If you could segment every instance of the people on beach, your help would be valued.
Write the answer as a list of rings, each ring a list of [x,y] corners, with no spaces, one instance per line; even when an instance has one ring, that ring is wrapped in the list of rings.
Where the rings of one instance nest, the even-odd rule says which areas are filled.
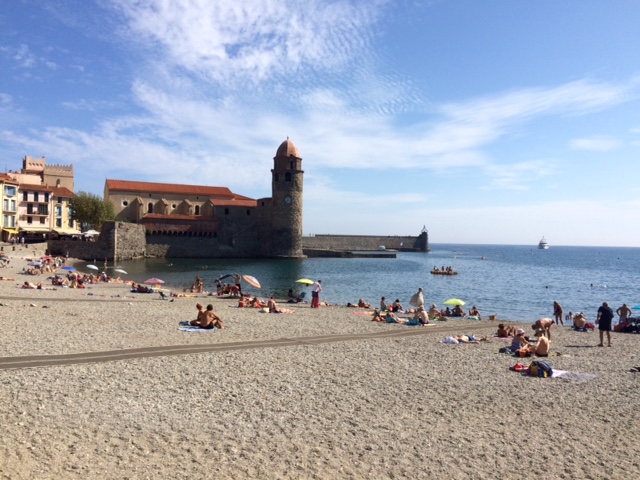
[[[469,316],[477,317],[478,320],[481,320],[480,312],[479,311],[476,307],[475,304],[469,311]]]
[[[426,325],[430,323],[429,318],[429,316],[425,309],[424,305],[422,305],[417,308],[413,318],[423,325]]]
[[[608,346],[611,347],[611,331],[612,321],[614,317],[613,310],[609,306],[607,302],[603,302],[602,306],[598,308],[596,324],[598,325],[600,342],[598,345],[600,348],[604,346],[603,341],[604,331],[607,335]]]
[[[587,324],[588,323],[586,318],[582,312],[579,312],[573,316],[573,328],[578,330],[585,329]]]
[[[511,326],[507,327],[503,324],[502,323],[498,325],[498,330],[497,328],[496,336],[500,338],[506,338],[514,336],[516,332],[516,327]]]
[[[400,302],[399,299],[396,299],[393,303],[390,308],[390,311],[396,313],[402,313],[404,312],[404,308]]]
[[[512,341],[510,349],[512,354],[528,345],[528,338],[526,338],[524,329],[519,328],[516,331]]]
[[[553,312],[555,320],[555,323],[558,324],[564,325],[563,314],[563,310],[561,305],[556,301],[554,301],[553,306]]]
[[[535,331],[542,330],[550,341],[551,338],[551,329],[554,324],[553,320],[547,317],[538,319],[532,326]]]
[[[232,293],[236,296],[242,296],[242,289],[241,280],[242,280],[241,276],[237,273],[234,274],[235,286],[235,290],[232,290]]]
[[[521,349],[516,352],[519,356],[537,355],[536,356],[544,357],[548,356],[550,349],[550,340],[545,337],[545,331],[539,330],[534,333],[537,339],[536,343],[528,343]]]
[[[312,297],[311,308],[319,308],[320,304],[320,296],[322,289],[322,280],[318,280],[313,284],[312,289]]]
[[[619,324],[622,324],[627,323],[627,319],[632,315],[632,312],[630,308],[625,303],[620,307],[616,310],[616,312],[619,316]]]
[[[428,318],[434,320],[439,319],[441,318],[441,314],[439,310],[438,309],[436,304],[432,304],[428,312]]]
[[[356,305],[360,308],[363,308],[368,309],[372,308],[370,303],[365,302],[362,298],[358,300],[358,305]]]
[[[456,305],[453,310],[452,312],[452,316],[455,317],[463,317],[466,315],[464,311],[461,307],[460,305]]]
[[[411,306],[418,308],[421,306],[424,306],[424,299],[423,288],[420,287],[416,293],[411,297],[410,302],[409,302]]]
[[[275,301],[273,296],[268,300],[267,305],[268,310],[269,308],[269,313],[285,313],[279,308],[278,307],[276,301]]]
[[[224,329],[221,318],[213,311],[213,307],[210,303],[205,310],[201,304],[197,304],[196,307],[198,310],[198,315],[196,319],[191,321],[190,324],[198,327],[204,329],[210,329],[217,328]]]
[[[303,301],[303,299],[298,292],[294,291],[293,289],[289,289],[288,292],[287,296],[288,298],[287,303],[299,303]]]
[[[386,299],[383,295],[383,297],[381,297],[380,306],[380,310],[382,311],[386,311],[388,310],[388,306],[386,303]]]

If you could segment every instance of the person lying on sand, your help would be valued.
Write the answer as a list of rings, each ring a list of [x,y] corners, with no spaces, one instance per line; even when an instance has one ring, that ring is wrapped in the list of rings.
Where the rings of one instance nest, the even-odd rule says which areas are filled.
[[[496,333],[496,336],[500,338],[506,338],[510,337],[515,336],[516,330],[516,328],[512,326],[508,327],[504,327],[506,326],[502,323],[498,325],[498,329]]]
[[[206,310],[199,304],[197,304],[198,312],[198,318],[190,322],[191,325],[196,326],[203,329],[211,329],[215,327],[221,329],[223,329],[222,321],[219,316],[213,312],[213,307],[211,304],[207,305]]]
[[[24,289],[35,289],[37,288],[35,284],[31,283],[32,282],[25,281],[21,288]]]
[[[360,308],[364,308],[368,309],[372,308],[370,303],[366,303],[363,299],[359,299],[358,302],[358,307]]]
[[[383,323],[386,322],[386,315],[382,315],[380,311],[376,309],[375,308],[373,315],[372,321],[377,322]]]
[[[470,335],[459,335],[453,338],[455,338],[460,343],[478,343],[474,336]]]
[[[0,281],[14,281],[15,279],[16,278],[12,278],[4,277],[0,276]]]
[[[537,331],[538,330],[542,330],[550,341],[551,338],[550,330],[554,324],[554,321],[550,318],[540,318],[532,325],[532,329]]]

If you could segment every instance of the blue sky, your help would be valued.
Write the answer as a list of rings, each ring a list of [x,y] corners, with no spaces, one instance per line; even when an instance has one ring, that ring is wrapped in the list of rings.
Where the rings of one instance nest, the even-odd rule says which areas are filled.
[[[552,245],[640,246],[640,3],[635,0],[600,1],[436,0],[431,1],[203,0],[0,0],[0,171],[20,168],[23,156],[46,156],[48,163],[74,164],[77,190],[102,194],[105,178],[223,186],[253,198],[270,196],[270,170],[277,147],[288,136],[300,148],[305,174],[304,234],[417,234],[426,225],[433,243],[537,244],[543,234]]]

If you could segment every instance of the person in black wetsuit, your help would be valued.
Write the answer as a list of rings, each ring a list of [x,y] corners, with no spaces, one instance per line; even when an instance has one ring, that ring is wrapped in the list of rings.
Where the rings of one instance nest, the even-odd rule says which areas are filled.
[[[611,347],[611,331],[612,321],[614,317],[614,311],[609,307],[607,302],[603,302],[602,306],[598,310],[596,324],[598,325],[600,340],[600,344],[597,346],[603,347],[603,337],[605,331],[607,334],[608,346]]]

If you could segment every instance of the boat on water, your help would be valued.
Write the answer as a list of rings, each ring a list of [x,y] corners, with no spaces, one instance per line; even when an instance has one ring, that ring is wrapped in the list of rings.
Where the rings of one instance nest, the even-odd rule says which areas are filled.
[[[430,273],[433,275],[447,275],[449,276],[458,275],[458,273],[457,271],[449,270],[451,271],[445,270],[432,270]]]
[[[549,245],[544,236],[542,238],[539,243],[538,246],[539,249],[549,249]]]

